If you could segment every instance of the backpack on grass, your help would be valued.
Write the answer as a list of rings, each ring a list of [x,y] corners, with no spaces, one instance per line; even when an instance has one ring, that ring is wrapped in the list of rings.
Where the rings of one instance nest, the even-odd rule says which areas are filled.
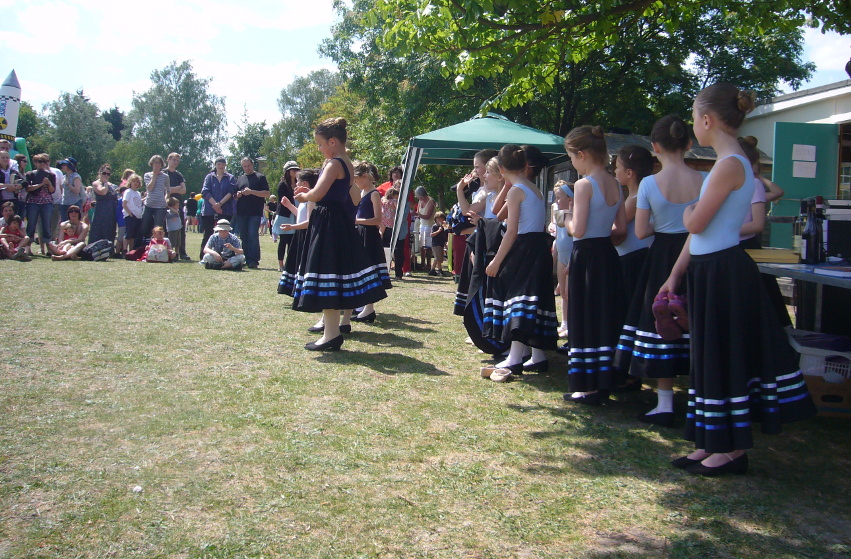
[[[111,253],[113,247],[113,243],[105,239],[102,239],[86,245],[80,253],[80,259],[90,261],[103,261],[107,260]]]

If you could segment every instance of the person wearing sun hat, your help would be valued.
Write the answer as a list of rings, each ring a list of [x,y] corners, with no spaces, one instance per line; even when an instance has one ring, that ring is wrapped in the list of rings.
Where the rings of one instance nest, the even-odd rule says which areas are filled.
[[[208,269],[227,269],[240,270],[245,262],[245,256],[239,238],[231,232],[232,228],[230,222],[225,219],[219,219],[213,229],[214,234],[210,236],[204,249],[204,255],[200,262]]]
[[[289,248],[294,237],[294,231],[290,230],[285,231],[281,229],[282,225],[296,223],[296,216],[284,203],[286,199],[291,206],[295,206],[294,195],[297,173],[301,170],[299,164],[295,161],[290,160],[284,164],[282,177],[277,187],[277,203],[274,220],[270,228],[273,233],[279,236],[278,241],[277,255],[279,263],[279,268],[282,272]]]
[[[67,210],[73,205],[82,207],[85,200],[85,191],[81,177],[77,171],[77,160],[72,157],[68,157],[57,162],[59,168],[64,174],[61,187],[62,195],[60,205],[60,221],[67,221]]]

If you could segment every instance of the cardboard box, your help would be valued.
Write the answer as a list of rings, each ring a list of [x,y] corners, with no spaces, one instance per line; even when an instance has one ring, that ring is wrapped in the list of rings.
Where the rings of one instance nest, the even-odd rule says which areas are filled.
[[[818,415],[822,416],[851,418],[851,379],[846,379],[842,382],[836,383],[826,382],[822,376],[804,375],[809,391],[818,410]]]

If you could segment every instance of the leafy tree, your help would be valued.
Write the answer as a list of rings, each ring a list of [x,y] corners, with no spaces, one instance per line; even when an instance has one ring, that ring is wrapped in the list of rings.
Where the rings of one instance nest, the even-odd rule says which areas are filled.
[[[124,113],[119,110],[117,106],[103,113],[103,118],[110,124],[110,132],[115,140],[118,141],[122,139],[122,132],[126,127],[124,120]]]
[[[44,132],[48,129],[48,124],[46,118],[40,116],[28,102],[23,101],[20,106],[16,136],[25,138],[30,155],[46,152],[46,147],[42,142]]]
[[[228,169],[230,173],[237,175],[242,174],[241,159],[244,157],[249,157],[256,162],[261,153],[261,149],[266,138],[270,137],[265,121],[254,123],[249,123],[247,108],[244,109],[241,122],[238,126],[238,133],[233,137],[228,145],[228,150],[230,154],[228,158]]]
[[[444,76],[452,79],[459,89],[466,90],[476,85],[478,78],[501,81],[497,92],[489,98],[482,110],[493,107],[505,110],[527,104],[552,91],[563,76],[561,70],[566,64],[586,61],[629,40],[628,30],[640,22],[656,32],[656,39],[664,42],[717,13],[727,26],[717,30],[724,35],[740,37],[792,32],[806,24],[839,31],[851,31],[851,5],[845,0],[827,0],[813,4],[802,0],[775,0],[760,2],[745,0],[683,0],[673,5],[657,0],[606,0],[586,1],[542,0],[538,2],[451,0],[432,0],[424,5],[417,0],[376,0],[374,9],[365,15],[366,22],[386,21],[391,23],[380,38],[380,45],[398,58],[426,52],[438,59]]]
[[[189,189],[199,188],[223,142],[226,122],[224,99],[208,92],[210,79],[198,78],[193,71],[191,62],[185,61],[180,63],[173,62],[161,70],[154,70],[151,75],[152,87],[144,93],[134,95],[129,116],[133,123],[132,133],[138,147],[145,149],[148,157],[154,154],[160,154],[164,157],[171,152],[178,152],[182,155],[181,169]],[[136,170],[147,169],[147,158],[145,164]]]
[[[339,74],[323,69],[295,79],[282,91],[277,103],[283,118],[273,125],[268,136],[264,141],[260,153],[267,158],[269,179],[279,179],[284,163],[289,160],[299,160],[301,148],[309,141],[313,140],[313,130],[321,111],[322,104],[328,100],[342,83],[342,78]]]
[[[57,100],[45,105],[47,116],[47,128],[42,135],[36,137],[44,144],[53,161],[72,156],[78,161],[78,170],[85,184],[94,179],[99,167],[107,161],[107,155],[116,143],[110,134],[107,122],[102,118],[98,107],[87,98],[81,90],[74,94],[62,93]]]

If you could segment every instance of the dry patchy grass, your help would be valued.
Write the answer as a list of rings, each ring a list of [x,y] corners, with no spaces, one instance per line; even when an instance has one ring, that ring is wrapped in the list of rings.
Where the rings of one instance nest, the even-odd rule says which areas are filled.
[[[0,558],[47,557],[329,557],[519,557],[845,557],[851,553],[849,420],[820,418],[789,427],[783,437],[758,436],[749,476],[714,480],[696,479],[668,467],[667,460],[689,449],[677,431],[648,428],[632,420],[652,396],[648,393],[624,398],[596,410],[563,404],[565,361],[553,354],[552,375],[529,375],[522,381],[501,386],[478,378],[483,356],[466,346],[460,319],[451,315],[452,282],[418,277],[399,283],[379,306],[376,325],[357,325],[340,353],[312,354],[301,348],[316,317],[290,311],[287,298],[275,294],[274,245],[264,240],[265,270],[236,273],[205,271],[196,264],[88,263],[0,262],[0,296],[16,335],[8,329],[0,344]]]

